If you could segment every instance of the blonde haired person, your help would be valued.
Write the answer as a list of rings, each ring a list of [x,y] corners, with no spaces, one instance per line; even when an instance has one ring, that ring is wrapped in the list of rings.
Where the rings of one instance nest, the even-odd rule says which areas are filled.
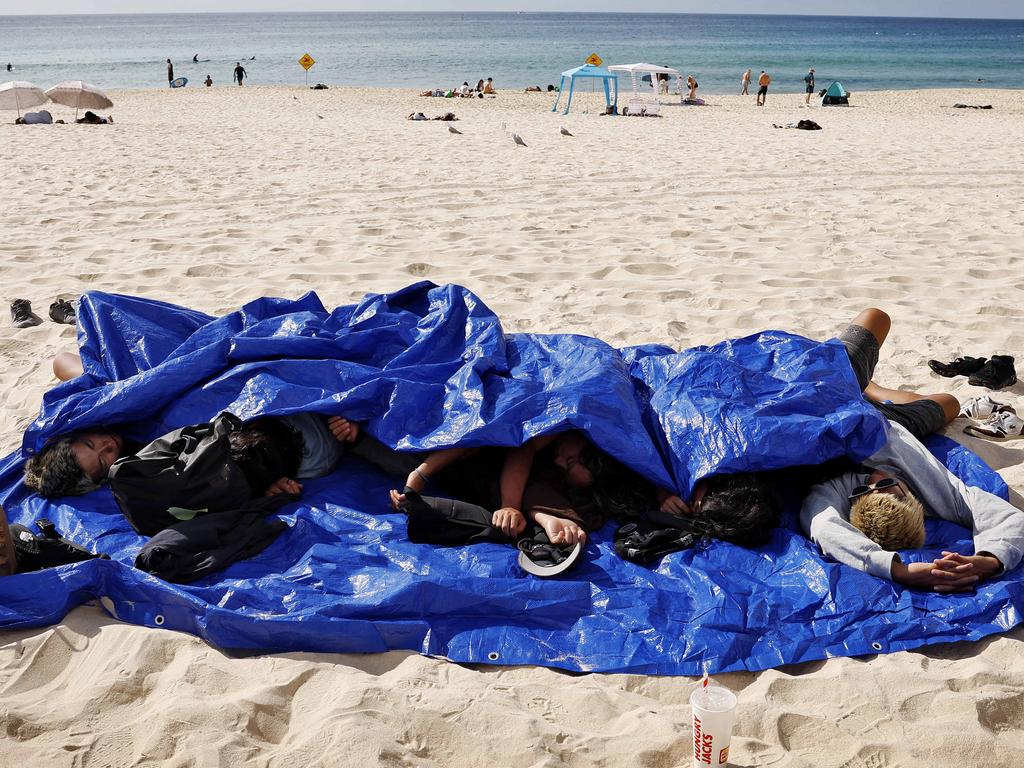
[[[890,317],[880,309],[863,310],[839,336],[864,396],[887,418],[887,443],[857,468],[812,487],[800,510],[803,528],[824,554],[852,567],[912,587],[945,593],[969,591],[980,581],[1016,567],[1024,552],[1024,513],[993,494],[964,484],[924,447],[919,438],[941,430],[958,415],[957,400],[948,394],[925,395],[882,388],[872,381],[879,349],[890,329]],[[941,557],[920,563],[903,563],[897,550],[922,548],[925,540],[924,518],[927,514],[959,524],[973,531],[975,555],[967,556],[944,550]]]

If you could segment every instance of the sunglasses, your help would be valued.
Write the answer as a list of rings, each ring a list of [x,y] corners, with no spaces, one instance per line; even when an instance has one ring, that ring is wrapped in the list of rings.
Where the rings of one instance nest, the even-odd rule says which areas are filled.
[[[868,485],[859,485],[854,487],[847,499],[852,500],[872,492],[884,490],[896,487],[900,485],[900,481],[892,477],[882,479],[876,483]]]

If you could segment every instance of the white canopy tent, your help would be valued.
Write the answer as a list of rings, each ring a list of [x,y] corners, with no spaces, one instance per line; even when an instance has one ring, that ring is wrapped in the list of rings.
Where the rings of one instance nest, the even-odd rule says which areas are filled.
[[[645,63],[637,63],[625,65],[612,65],[607,68],[609,72],[624,72],[630,74],[633,94],[638,97],[640,96],[638,81],[645,75],[650,75],[653,93],[657,96],[658,88],[658,75],[664,74],[677,79],[681,77],[680,73],[677,69]]]

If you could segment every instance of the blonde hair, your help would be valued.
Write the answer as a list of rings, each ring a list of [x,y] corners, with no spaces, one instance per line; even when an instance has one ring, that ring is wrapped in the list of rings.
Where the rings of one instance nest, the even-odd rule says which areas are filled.
[[[850,515],[850,523],[870,539],[888,551],[921,548],[925,542],[924,508],[918,499],[908,492],[904,498],[887,493],[871,493],[858,497],[852,504]]]

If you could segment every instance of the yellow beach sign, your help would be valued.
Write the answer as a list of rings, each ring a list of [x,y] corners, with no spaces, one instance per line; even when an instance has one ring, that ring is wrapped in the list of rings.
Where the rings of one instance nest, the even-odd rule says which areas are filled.
[[[603,63],[603,59],[595,53],[593,53],[587,58],[586,63],[593,66],[598,67]]]
[[[307,72],[316,62],[309,53],[305,53],[299,60],[298,62]]]

